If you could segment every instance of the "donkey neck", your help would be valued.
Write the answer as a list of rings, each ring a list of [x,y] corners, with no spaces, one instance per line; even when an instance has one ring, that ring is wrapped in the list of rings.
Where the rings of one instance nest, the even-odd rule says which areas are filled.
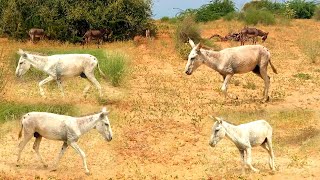
[[[43,56],[35,55],[28,54],[27,59],[31,64],[31,65],[40,70],[44,69],[45,65],[47,64],[48,58],[47,56]]]
[[[100,119],[100,114],[101,113],[97,114],[81,117],[77,118],[77,123],[80,130],[81,134],[83,134],[94,128],[96,124]]]
[[[249,146],[248,145],[245,141],[246,140],[241,139],[241,129],[237,126],[231,124],[225,121],[222,121],[222,126],[225,130],[227,137],[240,149],[245,149]]]
[[[207,65],[209,67],[217,71],[218,71],[218,67],[220,63],[219,64],[220,53],[215,51],[209,50],[207,50],[201,49],[201,51],[203,55],[204,60],[203,63]]]

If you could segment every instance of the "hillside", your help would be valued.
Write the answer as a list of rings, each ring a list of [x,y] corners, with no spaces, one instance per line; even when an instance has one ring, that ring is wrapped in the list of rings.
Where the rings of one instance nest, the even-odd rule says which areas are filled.
[[[80,78],[71,78],[64,81],[65,99],[61,97],[55,82],[44,86],[48,97],[44,99],[39,96],[38,83],[45,77],[17,79],[14,75],[15,64],[9,64],[9,74],[5,77],[9,80],[2,101],[35,105],[40,104],[53,105],[66,104],[74,106],[79,115],[91,114],[100,110],[104,104],[110,111],[110,119],[114,137],[111,142],[105,142],[98,132],[93,130],[81,138],[78,143],[87,156],[88,167],[92,174],[89,178],[84,173],[80,156],[71,148],[67,150],[56,172],[49,172],[60,150],[62,143],[43,139],[40,148],[40,152],[49,165],[49,169],[43,168],[32,148],[34,139],[29,142],[22,153],[20,168],[15,166],[18,142],[17,138],[20,127],[20,117],[14,117],[0,124],[0,179],[152,179],[316,179],[320,172],[320,110],[320,58],[310,59],[314,55],[319,55],[320,29],[319,23],[312,20],[293,20],[290,25],[256,26],[270,33],[264,45],[271,52],[273,65],[278,69],[278,74],[274,74],[270,67],[267,74],[271,77],[270,102],[262,104],[263,81],[252,73],[233,76],[227,92],[238,96],[238,100],[225,100],[221,92],[222,76],[205,66],[200,67],[189,77],[184,72],[186,60],[180,58],[175,49],[172,34],[175,28],[170,24],[161,24],[157,39],[125,42],[104,43],[102,49],[106,51],[114,51],[126,54],[130,60],[130,72],[121,87],[112,87],[109,81],[99,80],[103,87],[106,103],[97,101],[96,89],[92,88],[87,99],[82,96],[82,91],[87,82]],[[261,170],[257,173],[247,171],[246,175],[241,174],[241,163],[238,150],[226,137],[214,148],[208,146],[213,122],[207,115],[222,116],[235,125],[259,119],[266,119],[273,128],[273,143],[275,155],[276,172],[272,173],[268,166],[268,154],[262,147],[252,148],[253,166]],[[79,45],[62,44],[54,42],[41,42],[34,44],[27,42],[16,42],[0,38],[0,49],[3,53],[0,63],[8,64],[16,51],[20,48],[35,51],[39,49],[59,50],[66,49],[84,51]],[[223,35],[240,29],[244,26],[238,22],[215,21],[201,25],[203,38],[216,33]],[[239,46],[240,42],[214,42],[221,48]],[[97,45],[91,44],[89,48],[95,49]]]

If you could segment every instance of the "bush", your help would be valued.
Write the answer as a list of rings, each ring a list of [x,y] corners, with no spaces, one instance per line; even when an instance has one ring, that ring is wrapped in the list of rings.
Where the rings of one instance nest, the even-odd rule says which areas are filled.
[[[195,20],[198,22],[205,22],[219,19],[219,18],[224,16],[227,15],[227,14],[235,11],[235,6],[233,1],[231,0],[215,0],[213,1],[209,1],[212,2],[208,4],[201,7],[196,11],[195,16]]]
[[[273,13],[275,13],[280,14],[284,12],[285,7],[283,3],[268,1],[270,0],[262,0],[260,1],[252,1],[247,3],[243,6],[242,10],[245,11],[252,9],[261,10],[267,10]]]
[[[160,19],[162,22],[167,22],[171,19],[167,16],[165,16]]]
[[[320,21],[320,6],[318,6],[315,10],[313,17],[313,19],[318,20],[316,21]]]
[[[22,0],[0,0],[0,28],[4,33],[15,39],[24,39],[28,37],[26,31],[33,27],[43,28],[50,39],[56,39],[62,41],[67,41],[74,42],[80,40],[81,38],[88,29],[110,28],[113,32],[112,40],[117,40],[130,39],[140,32],[148,28],[152,31],[149,26],[152,14],[151,9],[151,0],[122,0],[112,1],[98,0],[94,1],[78,0],[60,0],[44,1]]]
[[[250,9],[245,12],[243,18],[245,19],[243,19],[247,25],[257,25],[259,23],[266,25],[270,25],[275,24],[275,18],[273,14],[269,11],[263,10]]]
[[[99,61],[101,70],[106,73],[107,77],[110,79],[113,86],[119,86],[122,81],[123,80],[128,69],[127,65],[128,61],[126,56],[122,54],[118,53],[108,53],[106,59],[102,61]]]
[[[289,3],[289,7],[294,10],[295,14],[295,17],[293,18],[302,19],[310,19],[314,14],[316,7],[316,3],[313,1],[297,0],[293,0],[288,2]]]
[[[182,58],[187,58],[191,50],[191,48],[188,43],[187,45],[188,39],[189,38],[196,42],[200,42],[201,38],[199,26],[197,25],[192,16],[186,16],[182,21],[178,22],[177,28],[175,32],[175,46]]]
[[[222,18],[227,21],[236,20],[238,19],[240,14],[236,12],[231,12],[227,14]]]

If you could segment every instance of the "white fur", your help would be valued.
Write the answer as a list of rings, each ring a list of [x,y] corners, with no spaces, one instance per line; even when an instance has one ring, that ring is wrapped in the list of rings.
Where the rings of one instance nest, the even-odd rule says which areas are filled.
[[[20,156],[22,151],[29,140],[34,136],[36,137],[33,147],[38,157],[41,161],[44,166],[47,167],[47,164],[43,160],[39,152],[39,147],[42,137],[52,140],[64,141],[62,148],[58,157],[56,161],[55,166],[53,170],[56,170],[59,161],[63,155],[66,149],[70,145],[82,158],[82,159],[86,174],[90,174],[87,166],[85,154],[76,143],[81,136],[93,128],[96,128],[99,133],[108,141],[112,141],[112,131],[111,126],[109,120],[107,116],[108,113],[105,108],[101,110],[103,111],[96,114],[82,117],[74,117],[50,113],[44,112],[32,112],[25,114],[22,118],[21,125],[22,123],[21,129],[19,133],[19,139],[22,135],[22,130],[24,135],[22,140],[19,144],[19,148],[17,162],[17,166],[19,166]]]
[[[226,136],[236,145],[239,150],[243,164],[243,172],[246,165],[252,170],[256,172],[260,170],[253,167],[251,163],[252,159],[251,154],[251,148],[257,146],[261,146],[268,151],[270,156],[269,163],[270,168],[274,171],[275,170],[274,159],[274,155],[272,147],[272,127],[264,120],[259,120],[236,126],[229,123],[217,117],[211,117],[217,120],[213,125],[211,138],[209,144],[213,147],[223,138]],[[246,159],[245,157],[246,154]]]
[[[44,72],[50,76],[43,80],[39,83],[40,93],[44,97],[44,91],[42,87],[44,84],[49,82],[53,80],[56,80],[63,97],[65,92],[63,90],[61,78],[78,76],[83,73],[91,83],[95,85],[99,92],[100,98],[102,95],[101,86],[94,76],[94,70],[97,65],[100,73],[104,75],[100,69],[98,63],[97,58],[89,54],[63,54],[59,55],[45,56],[35,55],[27,53],[20,49],[17,53],[22,57],[20,57],[18,65],[16,69],[16,76],[21,76],[27,72],[31,66],[32,66],[39,70]],[[86,94],[90,87],[90,84],[84,89],[84,94]]]
[[[200,43],[196,45],[194,43],[190,38],[189,43],[192,49],[188,57],[188,61],[185,68],[186,75],[191,75],[200,65],[204,64],[213,69],[223,76],[224,82],[221,88],[227,98],[227,86],[229,81],[234,74],[238,74],[250,72],[255,70],[257,75],[263,79],[265,84],[264,93],[264,99],[266,102],[269,98],[268,93],[270,83],[270,79],[267,74],[267,67],[269,63],[275,73],[277,73],[275,67],[271,64],[270,57],[270,52],[264,47],[260,45],[251,45],[229,48],[218,51],[209,50],[203,47]]]

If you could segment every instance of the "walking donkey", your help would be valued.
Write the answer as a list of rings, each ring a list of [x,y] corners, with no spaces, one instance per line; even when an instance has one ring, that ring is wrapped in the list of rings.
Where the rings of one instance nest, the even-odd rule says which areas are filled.
[[[192,49],[188,57],[188,60],[185,69],[185,73],[190,76],[200,65],[204,64],[216,71],[223,76],[224,82],[221,89],[227,98],[227,89],[228,83],[234,74],[246,73],[251,71],[263,79],[265,84],[264,91],[264,102],[269,100],[268,92],[270,83],[270,78],[267,73],[267,67],[269,63],[274,73],[278,73],[274,67],[271,62],[270,57],[271,56],[267,48],[260,45],[251,45],[235,47],[231,48],[227,48],[220,51],[214,51],[203,47],[200,43],[196,45],[194,43],[190,38],[188,43],[191,45]]]
[[[111,36],[112,32],[111,30],[105,29],[102,29],[98,30],[89,30],[85,33],[83,37],[83,41],[82,44],[84,48],[84,44],[87,44],[87,46],[89,42],[94,39],[95,40],[97,40],[98,47],[99,49],[99,44],[102,43],[103,39],[103,38],[106,34],[108,37]]]
[[[41,40],[44,38],[45,34],[43,29],[35,28],[31,28],[28,32],[29,37],[30,35],[30,40],[34,43],[35,38],[39,38]]]
[[[226,136],[236,145],[239,150],[241,158],[243,162],[243,167],[242,169],[244,173],[246,165],[253,171],[258,172],[259,170],[253,167],[251,163],[252,159],[251,152],[251,148],[257,146],[261,146],[268,151],[270,157],[269,162],[270,169],[275,172],[274,154],[272,146],[272,128],[269,123],[264,120],[259,120],[236,126],[229,123],[225,121],[221,118],[215,117],[210,116],[211,118],[216,120],[212,128],[212,133],[211,138],[209,144],[210,146],[215,147],[218,142]]]
[[[94,128],[104,137],[106,141],[112,141],[112,131],[110,123],[107,115],[108,115],[106,108],[103,108],[101,112],[95,114],[82,117],[74,117],[50,113],[44,112],[30,112],[26,114],[22,117],[21,124],[21,128],[18,137],[20,139],[23,131],[24,136],[22,140],[19,144],[19,147],[17,161],[17,166],[20,166],[20,159],[21,153],[28,141],[34,136],[36,139],[33,145],[33,148],[44,167],[48,167],[42,158],[39,152],[39,148],[42,137],[46,138],[46,139],[62,141],[64,142],[59,155],[52,170],[55,171],[61,158],[69,145],[81,156],[85,170],[86,175],[90,173],[87,167],[86,158],[85,154],[80,148],[77,144],[77,142],[81,136],[90,130]]]
[[[267,32],[265,32],[256,28],[252,28],[247,27],[243,28],[240,32],[240,37],[241,45],[244,45],[245,41],[246,41],[250,38],[252,38],[253,44],[256,44],[256,40],[257,36],[263,37],[262,38],[263,43],[267,38],[269,33]]]
[[[67,77],[81,76],[81,77],[86,79],[96,87],[99,92],[100,98],[102,95],[101,86],[94,76],[94,70],[97,65],[101,75],[106,76],[101,70],[99,66],[97,58],[89,54],[64,54],[48,56],[42,56],[28,53],[20,49],[17,53],[21,56],[18,63],[15,74],[19,77],[26,73],[30,68],[32,66],[39,70],[44,72],[50,76],[43,80],[39,84],[40,92],[41,96],[45,97],[44,91],[42,87],[45,84],[53,80],[56,80],[63,97],[64,93],[62,85],[62,78]],[[85,96],[90,87],[90,83],[83,92]]]

